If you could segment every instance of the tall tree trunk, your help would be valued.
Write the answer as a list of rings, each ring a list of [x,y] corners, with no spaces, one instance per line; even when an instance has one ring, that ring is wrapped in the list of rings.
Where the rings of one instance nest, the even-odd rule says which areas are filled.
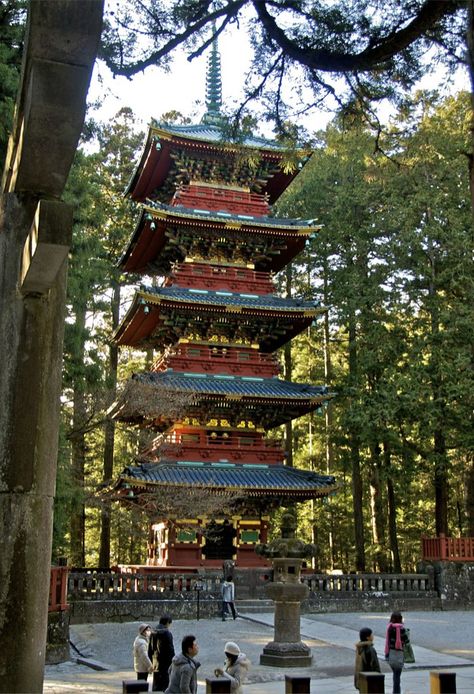
[[[365,547],[363,513],[363,489],[360,460],[360,442],[358,432],[355,427],[351,426],[349,433],[352,471],[353,510],[354,526],[354,533],[356,557],[356,570],[361,572],[365,571]],[[354,389],[357,385],[357,353],[355,316],[352,314],[349,319],[349,379]]]
[[[391,456],[389,442],[384,442],[383,447],[384,465],[386,473],[388,516],[388,529],[390,549],[392,560],[392,570],[396,573],[401,573],[401,564],[398,543],[397,532],[396,509],[396,500],[393,482],[391,475]]]
[[[73,387],[73,411],[72,432],[70,436],[71,443],[72,477],[77,492],[73,504],[70,521],[70,558],[73,566],[81,567],[85,566],[85,518],[84,495],[86,448],[84,429],[86,418],[86,408],[84,388],[84,380],[82,376],[82,367],[84,363],[84,353],[85,345],[84,340],[86,313],[85,306],[76,307],[74,312],[76,317],[75,328],[76,336],[73,359],[77,367],[77,371]]]
[[[285,447],[286,465],[292,467],[293,467],[293,431],[292,422],[291,420],[285,424]],[[292,377],[292,364],[291,343],[287,342],[284,347],[284,379],[290,381]],[[287,297],[291,297],[292,293],[292,266],[290,263],[285,270],[285,293]]]
[[[99,557],[99,566],[105,568],[109,568],[110,564],[110,541],[111,519],[111,506],[110,501],[106,500],[101,510],[101,527]],[[105,439],[104,444],[103,467],[103,483],[106,485],[110,484],[113,474],[115,431],[115,422],[111,419],[107,419],[104,429]],[[110,343],[109,352],[109,378],[110,400],[115,398],[117,382],[118,356],[118,346],[114,343]],[[112,284],[113,293],[111,302],[112,328],[113,332],[118,327],[119,321],[120,299],[120,285],[115,279]]]
[[[333,427],[333,409],[330,402],[324,411],[325,417],[325,444],[326,473],[331,475],[334,468],[334,449],[331,440],[331,434]],[[323,325],[323,344],[325,384],[330,386],[333,378],[332,369],[330,338],[330,331],[329,314],[327,310],[324,314]],[[330,497],[326,508],[329,515],[329,526],[328,541],[330,552],[330,569],[333,570],[335,566],[333,523],[333,511]],[[323,271],[323,300],[324,306],[329,306],[329,293],[327,261],[325,257]]]
[[[440,339],[440,326],[436,280],[437,269],[435,265],[434,253],[428,252],[431,272],[428,291],[430,300],[429,310],[430,314],[431,342],[430,368],[431,374],[431,387],[434,412],[433,431],[434,477],[436,534],[442,533],[448,536],[448,475],[449,465],[446,447],[445,431],[446,411],[442,384],[441,367],[438,350]],[[427,209],[427,216],[429,220],[432,215],[431,210]]]
[[[474,460],[471,453],[471,456],[466,475],[466,504],[467,526],[468,537],[474,537]]]
[[[388,572],[388,564],[385,552],[385,519],[383,499],[380,478],[381,463],[380,456],[380,447],[377,445],[371,447],[371,468],[370,488],[371,498],[370,496],[372,537],[375,548],[375,557],[378,570],[383,573]]]

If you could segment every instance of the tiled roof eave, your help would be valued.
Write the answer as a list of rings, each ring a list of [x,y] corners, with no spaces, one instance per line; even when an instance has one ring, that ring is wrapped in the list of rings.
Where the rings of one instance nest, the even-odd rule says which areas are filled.
[[[158,219],[170,220],[175,218],[185,224],[187,219],[193,222],[201,222],[207,225],[211,222],[217,224],[219,228],[229,229],[238,225],[241,231],[264,229],[266,233],[271,232],[281,235],[299,235],[308,236],[321,229],[321,225],[313,223],[309,220],[305,223],[293,224],[297,220],[278,218],[265,218],[259,219],[258,217],[248,218],[233,214],[221,216],[215,212],[201,213],[193,208],[173,207],[158,202],[153,205],[147,204],[143,210]]]

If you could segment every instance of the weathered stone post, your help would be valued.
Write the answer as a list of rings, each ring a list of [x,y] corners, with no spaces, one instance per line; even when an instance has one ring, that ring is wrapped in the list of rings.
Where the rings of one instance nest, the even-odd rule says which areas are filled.
[[[30,3],[21,83],[7,161],[1,188],[0,207],[0,517],[2,540],[0,559],[0,692],[42,692],[43,686],[50,576],[53,501],[55,486],[67,265],[72,226],[72,209],[60,200],[74,156],[84,119],[87,93],[101,30],[103,5],[101,0],[55,0],[46,2],[34,1]]]
[[[309,595],[309,587],[301,583],[301,568],[304,557],[313,556],[315,551],[314,545],[306,544],[295,537],[296,519],[292,513],[286,513],[282,520],[282,537],[267,545],[259,545],[256,549],[257,553],[271,558],[274,569],[273,581],[265,586],[266,593],[275,603],[274,640],[268,643],[264,648],[260,660],[260,664],[281,667],[309,667],[312,662],[312,656],[309,647],[301,641],[300,626],[300,610],[301,602]]]

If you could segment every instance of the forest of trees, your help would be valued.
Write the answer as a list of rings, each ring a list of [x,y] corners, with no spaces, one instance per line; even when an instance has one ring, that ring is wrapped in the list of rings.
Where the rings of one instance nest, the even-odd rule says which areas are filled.
[[[316,300],[328,308],[325,317],[291,343],[291,378],[302,382],[327,383],[337,396],[325,410],[293,422],[293,464],[335,475],[341,487],[329,500],[299,505],[299,534],[318,545],[316,568],[323,570],[413,570],[420,558],[421,535],[474,535],[474,440],[473,417],[474,301],[473,244],[468,169],[470,145],[470,101],[467,93],[442,99],[435,93],[420,92],[402,102],[383,135],[372,129],[361,112],[335,118],[324,131],[314,133],[315,151],[307,165],[278,203],[278,215],[317,219],[323,226],[285,276],[275,278],[281,289]],[[122,197],[145,134],[137,132],[132,111],[124,109],[108,124],[89,126],[69,181],[68,199],[76,204],[76,214],[69,277],[59,469],[53,555],[66,555],[75,567],[144,561],[147,519],[144,514],[98,501],[97,491],[133,460],[142,439],[139,431],[115,426],[104,414],[115,396],[117,384],[133,371],[145,368],[154,355],[122,350],[119,356],[109,340],[130,295],[129,285],[139,278],[124,278],[115,266],[137,219],[134,207]],[[285,438],[285,428],[271,434]]]

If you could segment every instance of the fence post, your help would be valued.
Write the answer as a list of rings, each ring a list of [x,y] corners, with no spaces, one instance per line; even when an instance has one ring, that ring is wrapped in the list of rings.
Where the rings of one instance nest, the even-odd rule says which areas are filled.
[[[231,680],[226,678],[218,677],[212,678],[206,678],[206,694],[229,694],[231,691]]]
[[[456,672],[450,672],[430,671],[430,694],[456,694]]]
[[[123,694],[128,694],[138,692],[149,692],[149,687],[148,682],[144,680],[122,680],[122,690]]]
[[[310,694],[310,676],[303,676],[285,675],[285,694]]]
[[[385,694],[385,684],[384,686],[385,675],[377,672],[359,672],[359,688],[360,694]]]

